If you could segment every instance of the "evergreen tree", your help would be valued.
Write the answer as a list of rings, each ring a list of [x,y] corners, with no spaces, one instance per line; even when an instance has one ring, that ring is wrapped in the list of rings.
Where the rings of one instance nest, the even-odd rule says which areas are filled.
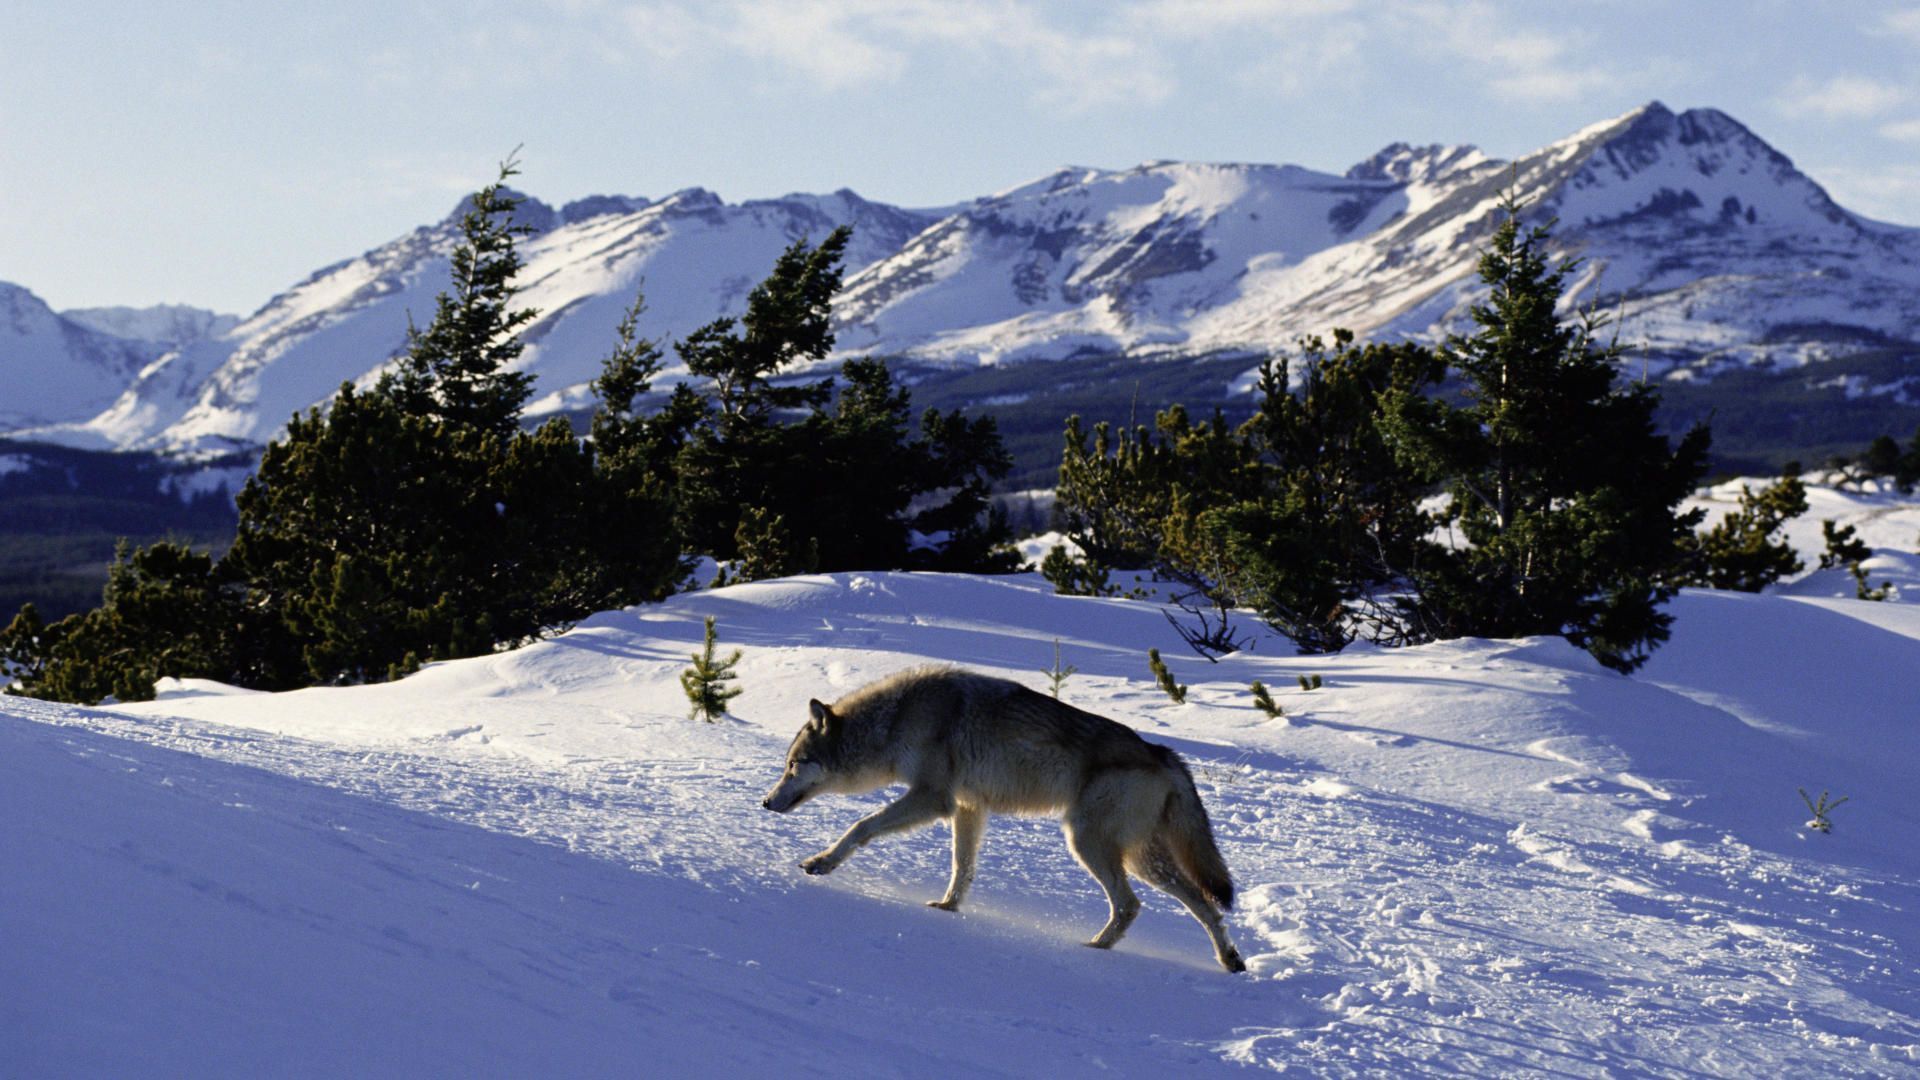
[[[1333,350],[1316,338],[1303,343],[1300,390],[1291,389],[1288,362],[1263,364],[1259,411],[1236,430],[1219,417],[1196,425],[1178,405],[1157,415],[1155,428],[1114,435],[1107,425],[1096,426],[1091,449],[1077,418],[1069,419],[1056,504],[1064,528],[1096,567],[1110,561],[1149,568],[1185,589],[1180,599],[1199,627],[1175,626],[1204,656],[1233,649],[1229,610],[1248,606],[1308,652],[1337,650],[1358,632],[1382,640],[1405,640],[1401,606],[1375,598],[1383,588],[1404,580],[1425,551],[1431,522],[1419,503],[1432,478],[1398,458],[1381,422],[1395,396],[1416,400],[1440,380],[1441,366],[1430,350],[1414,345],[1354,347],[1350,333],[1335,331]],[[1050,560],[1056,587],[1088,575],[1063,557]]]
[[[251,600],[290,634],[308,680],[357,683],[391,677],[429,660],[476,655],[569,623],[613,598],[633,597],[632,573],[612,571],[603,493],[592,455],[558,420],[531,434],[518,429],[530,377],[507,369],[523,348],[519,335],[534,313],[511,308],[519,262],[514,240],[528,231],[510,220],[518,200],[502,186],[515,170],[508,161],[496,182],[474,195],[452,254],[452,287],[439,296],[433,324],[411,334],[408,354],[368,392],[344,386],[328,407],[295,417],[238,496],[239,531],[225,564],[251,586]],[[645,563],[644,578],[657,569],[658,559]]]
[[[1807,511],[1805,486],[1794,470],[1757,493],[1744,484],[1738,507],[1692,541],[1692,562],[1685,583],[1753,593],[1803,568],[1803,562],[1779,534],[1785,523]]]
[[[1077,667],[1070,665],[1063,665],[1061,657],[1060,639],[1056,637],[1053,642],[1053,664],[1051,668],[1043,670],[1042,674],[1048,676],[1052,698],[1060,700],[1060,691],[1066,680],[1078,671]]]
[[[16,684],[10,692],[46,699],[93,704],[109,698],[125,701],[151,700],[155,681],[164,677],[217,679],[225,682],[282,687],[276,658],[265,654],[274,636],[246,606],[242,591],[222,575],[211,556],[165,541],[129,552],[123,543],[111,568],[100,607],[44,625],[29,604],[0,635],[0,672]]]
[[[1435,478],[1432,472],[1396,457],[1385,419],[1423,409],[1444,371],[1433,351],[1416,344],[1353,346],[1351,334],[1336,330],[1331,352],[1318,337],[1303,342],[1301,391],[1290,392],[1287,362],[1262,366],[1260,409],[1243,429],[1265,470],[1260,496],[1224,507],[1206,517],[1205,539],[1225,551],[1230,593],[1309,652],[1334,651],[1358,634],[1389,643],[1412,639],[1411,607],[1381,593],[1403,583],[1430,557],[1432,520],[1420,503]]]
[[[1447,478],[1451,497],[1447,518],[1467,543],[1415,570],[1420,619],[1438,636],[1564,635],[1616,669],[1632,670],[1667,636],[1672,617],[1659,610],[1684,573],[1685,543],[1700,515],[1676,509],[1704,472],[1707,432],[1697,427],[1675,449],[1653,426],[1657,393],[1645,384],[1618,386],[1615,348],[1597,344],[1598,320],[1563,325],[1556,310],[1576,261],[1550,258],[1548,226],[1523,227],[1512,195],[1478,270],[1491,295],[1471,310],[1478,331],[1449,338],[1441,355],[1466,383],[1467,404],[1457,407],[1430,401],[1393,425],[1404,459]]]
[[[535,230],[513,220],[513,212],[524,201],[504,186],[519,171],[512,157],[501,164],[497,179],[471,196],[459,227],[460,241],[450,253],[451,288],[438,294],[435,315],[425,332],[410,328],[408,349],[385,389],[406,412],[505,438],[517,431],[520,413],[531,393],[533,376],[510,369],[525,347],[519,332],[538,315],[535,309],[511,307],[517,288],[513,282],[522,266],[515,240]]]
[[[989,506],[989,486],[1012,467],[992,421],[927,410],[916,438],[911,434],[909,397],[879,360],[853,359],[841,365],[839,377],[792,383],[774,381],[787,366],[822,360],[832,348],[830,299],[841,281],[840,264],[850,233],[843,227],[812,248],[798,241],[781,254],[767,280],[752,291],[743,318],[716,320],[676,346],[689,371],[710,381],[709,400],[683,410],[689,422],[674,458],[676,516],[687,548],[725,559],[742,559],[744,542],[757,549],[747,574],[906,568],[986,571],[1014,569],[1008,528]]]
[[[1259,680],[1253,680],[1250,687],[1255,706],[1259,710],[1270,719],[1278,719],[1284,717],[1284,710],[1273,699],[1268,688]]]
[[[1157,686],[1176,704],[1184,704],[1188,686],[1177,683],[1169,668],[1166,666],[1156,648],[1149,648],[1149,665]]]
[[[580,534],[588,549],[580,554],[578,565],[590,568],[591,579],[580,605],[592,611],[659,599],[679,588],[691,571],[691,563],[683,556],[673,500],[673,460],[705,413],[705,406],[690,388],[680,383],[659,411],[643,415],[639,405],[662,366],[658,343],[638,336],[638,323],[646,303],[639,293],[617,327],[615,347],[603,361],[601,375],[590,385],[599,402],[590,422],[588,447],[592,460],[592,496],[585,504],[592,519],[583,522]]]
[[[1841,526],[1831,518],[1822,521],[1824,548],[1818,564],[1820,570],[1860,563],[1872,556],[1872,549],[1858,538],[1855,528],[1851,525]]]
[[[713,722],[725,716],[727,703],[743,691],[739,688],[725,685],[737,679],[733,669],[743,654],[737,648],[724,660],[716,658],[716,618],[708,615],[704,621],[704,641],[702,651],[692,654],[692,665],[680,675],[682,687],[692,706],[690,718]]]

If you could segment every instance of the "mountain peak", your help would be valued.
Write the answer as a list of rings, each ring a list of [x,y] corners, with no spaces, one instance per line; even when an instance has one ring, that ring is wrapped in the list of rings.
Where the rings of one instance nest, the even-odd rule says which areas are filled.
[[[1344,177],[1355,180],[1391,181],[1402,183],[1429,182],[1454,171],[1485,161],[1485,155],[1472,145],[1464,144],[1449,146],[1437,143],[1416,147],[1404,142],[1395,142],[1347,170]]]
[[[520,200],[512,215],[512,224],[529,228],[538,234],[549,231],[561,223],[561,215],[545,202],[525,193],[503,185],[499,191],[503,197]],[[442,223],[447,224],[457,224],[473,209],[473,195],[468,195],[460,200]]]

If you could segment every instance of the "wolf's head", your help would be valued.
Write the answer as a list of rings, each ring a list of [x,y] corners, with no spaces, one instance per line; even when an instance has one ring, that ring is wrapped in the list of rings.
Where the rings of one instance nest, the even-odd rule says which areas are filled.
[[[763,808],[785,813],[824,789],[829,777],[829,764],[832,760],[839,719],[828,706],[817,700],[809,700],[809,720],[790,745],[782,778],[762,801]]]

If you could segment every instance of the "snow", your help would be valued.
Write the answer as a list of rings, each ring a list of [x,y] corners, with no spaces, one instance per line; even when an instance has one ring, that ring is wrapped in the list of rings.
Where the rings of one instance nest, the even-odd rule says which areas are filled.
[[[255,695],[200,681],[168,681],[156,702],[95,710],[0,697],[0,965],[16,992],[0,997],[0,1074],[238,1075],[1241,1074],[1246,1065],[1310,1075],[1910,1075],[1920,1072],[1920,803],[1911,673],[1920,669],[1920,607],[1818,598],[1683,592],[1671,641],[1636,678],[1610,673],[1559,639],[1477,640],[1299,658],[1273,636],[1213,666],[1185,652],[1155,604],[1057,596],[1038,578],[866,573],[756,582],[592,617],[568,633],[509,653],[433,665],[396,684]],[[921,906],[945,884],[945,830],[882,839],[825,879],[794,868],[883,798],[826,798],[783,817],[759,809],[806,704],[930,660],[1044,684],[1058,638],[1070,702],[1122,720],[1187,756],[1242,894],[1228,927],[1253,969],[1237,978],[1215,968],[1198,926],[1158,893],[1115,952],[1082,949],[1105,907],[1049,822],[994,818],[969,906],[956,916]],[[677,682],[711,614],[723,648],[744,649],[735,715],[716,725],[689,721]],[[1828,836],[1808,830],[1800,789],[1847,797]],[[1144,659],[1155,646],[1190,690],[1182,707],[1155,691]],[[1287,713],[1268,721],[1246,691],[1257,677]]]

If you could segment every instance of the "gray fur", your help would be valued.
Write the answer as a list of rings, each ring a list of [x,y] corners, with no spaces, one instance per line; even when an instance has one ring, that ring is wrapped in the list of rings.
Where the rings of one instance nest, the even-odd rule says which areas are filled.
[[[946,894],[931,906],[957,910],[972,882],[978,845],[989,812],[1059,816],[1073,854],[1104,889],[1110,904],[1110,920],[1088,944],[1105,949],[1119,940],[1140,909],[1128,873],[1173,894],[1206,929],[1220,964],[1231,972],[1245,967],[1224,931],[1221,913],[1232,906],[1233,886],[1190,774],[1176,752],[1144,740],[1126,725],[1080,710],[1013,682],[945,667],[911,669],[862,688],[829,705],[809,702],[809,719],[791,743],[783,776],[762,804],[782,813],[821,793],[860,793],[902,782],[909,788],[899,799],[856,823],[837,843],[800,864],[810,874],[828,874],[856,850],[882,835],[948,819],[953,827],[953,872]]]

